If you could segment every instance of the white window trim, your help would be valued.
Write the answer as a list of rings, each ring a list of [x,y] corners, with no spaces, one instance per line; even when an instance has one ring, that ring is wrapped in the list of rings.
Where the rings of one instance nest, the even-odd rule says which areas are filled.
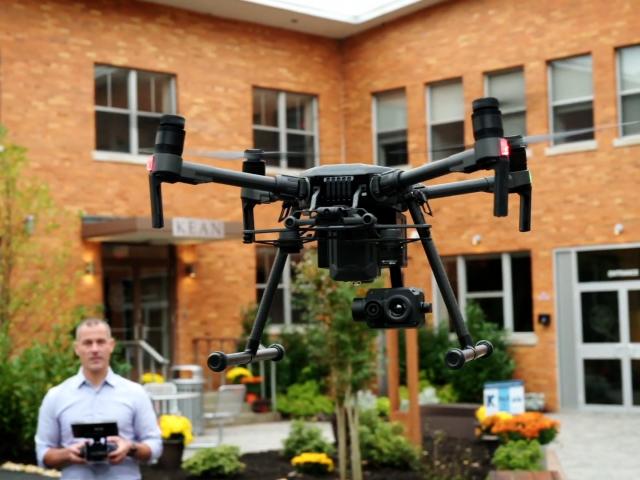
[[[463,126],[463,140],[464,138],[464,128],[465,118],[463,113],[462,118],[457,118],[447,119],[443,121],[433,122],[431,116],[432,94],[432,88],[436,86],[443,85],[449,83],[454,83],[459,82],[463,88],[463,96],[464,94],[464,86],[462,78],[454,79],[449,81],[437,82],[426,86],[427,92],[426,113],[427,123],[426,127],[427,131],[427,144],[428,146],[427,151],[428,161],[430,162],[439,161],[433,159],[432,138],[432,127],[435,126],[453,123],[462,122]],[[464,104],[464,97],[463,102]]]
[[[547,70],[549,101],[549,124],[551,127],[551,134],[562,133],[564,132],[556,132],[555,128],[554,117],[555,107],[577,104],[590,101],[592,108],[592,118],[594,114],[593,107],[593,101],[594,97],[593,90],[593,58],[591,69],[591,96],[576,97],[569,100],[553,101],[553,77],[552,72],[554,62],[562,60],[561,59],[548,62]],[[546,149],[550,151],[545,154],[550,156],[561,153],[566,153],[591,150],[597,148],[597,144],[595,139],[587,140],[583,141],[567,142],[560,144],[556,144],[556,141],[552,138],[550,147]],[[563,146],[569,144],[583,144],[581,143],[594,142],[594,148],[580,148],[576,150],[572,149],[565,151],[561,150],[557,151],[551,150],[554,147]],[[584,56],[592,57],[591,53],[586,55],[580,55],[565,58],[565,60]],[[594,136],[595,137],[595,129]]]
[[[141,155],[139,151],[139,143],[137,121],[137,117],[152,117],[159,118],[166,113],[138,111],[137,84],[137,75],[139,70],[117,67],[112,67],[127,71],[127,99],[129,108],[124,108],[103,106],[94,104],[95,112],[117,113],[128,114],[129,120],[129,152],[119,152],[108,150],[94,150],[92,155],[94,160],[136,164],[145,163],[148,155]],[[162,74],[169,76],[169,83],[171,103],[171,111],[165,114],[175,114],[177,110],[175,75],[171,74]],[[110,88],[107,95],[111,95]],[[141,156],[145,159],[140,161]],[[95,87],[95,77],[94,79],[94,89]]]
[[[623,91],[622,86],[622,66],[621,55],[622,51],[628,48],[638,47],[638,45],[621,48],[616,49],[616,79],[617,93],[616,97],[617,103],[618,118],[619,130],[618,129],[619,138],[614,139],[614,146],[621,146],[634,145],[640,142],[638,141],[631,143],[622,143],[620,140],[628,138],[640,137],[640,134],[632,134],[624,135],[623,130],[622,100],[624,96],[640,94],[640,88],[632,89]],[[617,143],[616,144],[616,140],[621,142]]]
[[[379,158],[378,155],[378,135],[382,133],[392,133],[401,131],[402,129],[379,130],[377,124],[377,112],[378,94],[372,94],[372,131],[373,153],[373,160],[375,165],[380,165]],[[408,118],[406,91],[403,87],[402,89],[396,89],[378,93],[384,93],[398,91],[402,91],[405,96],[405,114]],[[407,163],[393,166],[389,168],[394,168],[405,169],[409,167],[409,153],[407,150]],[[407,135],[407,147],[408,145],[408,124],[406,129]],[[380,166],[388,166],[386,165],[382,165]]]
[[[318,104],[318,99],[316,95],[304,94],[311,97],[311,102],[313,125],[312,130],[304,130],[288,128],[286,124],[286,91],[278,91],[271,89],[258,87],[254,87],[254,91],[257,89],[275,92],[277,96],[277,121],[278,125],[276,127],[256,124],[252,123],[252,131],[257,130],[272,132],[277,132],[280,146],[280,152],[288,152],[287,133],[309,136],[313,136],[313,144],[314,150],[313,163],[310,167],[306,167],[302,169],[289,167],[286,153],[284,153],[279,157],[279,166],[267,166],[267,172],[274,174],[282,172],[294,173],[298,173],[304,170],[318,166],[320,153],[319,149]]]
[[[631,134],[629,135],[622,136],[613,140],[613,147],[623,147],[636,145],[640,144],[640,134]]]
[[[267,330],[274,332],[286,327],[294,327],[297,325],[292,322],[292,289],[291,268],[292,268],[290,255],[288,256],[283,270],[282,276],[278,285],[277,284],[277,289],[282,291],[283,295],[283,312],[284,316],[282,323],[275,323],[269,322]],[[260,290],[264,291],[268,282],[256,283],[256,292]],[[269,274],[270,270],[267,273],[267,279]]]
[[[591,151],[595,151],[598,145],[595,139],[587,140],[572,142],[551,146],[545,148],[545,155],[549,156],[553,156],[571,153]]]

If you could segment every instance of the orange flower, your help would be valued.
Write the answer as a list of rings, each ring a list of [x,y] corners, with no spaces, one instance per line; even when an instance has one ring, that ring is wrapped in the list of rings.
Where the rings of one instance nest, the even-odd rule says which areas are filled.
[[[500,436],[505,440],[525,439],[530,440],[536,439],[542,444],[549,443],[556,435],[559,428],[559,422],[551,419],[538,412],[528,412],[509,418],[499,419],[492,423],[490,431],[494,434]]]

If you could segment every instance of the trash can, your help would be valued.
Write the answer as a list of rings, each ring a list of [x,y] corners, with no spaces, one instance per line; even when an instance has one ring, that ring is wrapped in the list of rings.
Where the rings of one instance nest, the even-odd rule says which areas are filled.
[[[191,420],[194,435],[200,435],[204,433],[203,412],[203,392],[204,382],[203,371],[201,367],[197,365],[177,365],[171,367],[171,382],[175,384],[177,388],[178,398],[178,408],[183,415]],[[185,377],[185,373],[189,375]]]

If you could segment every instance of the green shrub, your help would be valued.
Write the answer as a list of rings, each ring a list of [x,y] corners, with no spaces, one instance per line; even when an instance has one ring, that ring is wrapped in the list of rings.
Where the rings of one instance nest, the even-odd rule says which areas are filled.
[[[285,415],[289,415],[294,418],[306,418],[315,416],[321,414],[330,415],[334,410],[334,406],[332,400],[328,397],[320,393],[319,387],[317,382],[312,379],[301,384],[294,384],[288,387],[286,395],[277,395],[277,410]]]
[[[391,406],[389,398],[385,396],[381,396],[376,399],[376,409],[378,416],[387,419],[389,419]]]
[[[495,451],[492,462],[498,470],[518,470],[537,471],[541,470],[541,462],[543,457],[543,453],[540,445],[537,440],[530,441],[524,440],[510,441],[502,445]]]
[[[306,452],[325,453],[331,456],[334,452],[334,447],[323,436],[319,427],[307,424],[299,420],[292,422],[290,434],[283,442],[283,454],[289,459]]]
[[[360,413],[360,428],[359,432],[362,457],[369,465],[376,467],[388,467],[406,470],[417,470],[420,465],[420,450],[409,441],[403,434],[403,426],[399,423],[386,421],[379,416],[377,411],[372,409]]]
[[[240,461],[240,451],[238,447],[227,445],[221,445],[216,447],[203,449],[198,451],[191,457],[182,463],[182,468],[192,475],[199,476],[203,475],[219,477],[230,477],[240,473],[245,469],[245,464]]]

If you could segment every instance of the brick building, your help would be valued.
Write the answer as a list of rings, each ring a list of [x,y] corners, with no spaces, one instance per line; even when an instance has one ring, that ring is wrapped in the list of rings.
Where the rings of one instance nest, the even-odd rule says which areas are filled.
[[[79,298],[86,304],[103,304],[116,333],[122,338],[144,339],[175,363],[193,363],[197,337],[238,337],[241,307],[260,294],[273,252],[240,243],[240,192],[234,187],[171,185],[164,189],[165,215],[173,220],[163,232],[149,229],[148,183],[144,164],[160,113],[179,113],[187,118],[187,160],[240,170],[240,163],[204,158],[197,151],[242,150],[253,145],[267,149],[301,151],[306,155],[272,159],[272,172],[294,171],[320,164],[352,162],[400,166],[435,161],[472,143],[471,100],[489,94],[501,98],[508,133],[544,134],[578,131],[528,147],[534,182],[533,232],[519,234],[516,214],[500,220],[491,216],[491,196],[481,194],[433,201],[433,232],[462,306],[472,299],[511,333],[512,348],[527,390],[545,392],[549,407],[638,409],[640,403],[640,209],[637,202],[640,120],[640,22],[634,0],[541,2],[488,0],[427,1],[356,24],[267,7],[221,1],[198,12],[198,2],[63,1],[3,0],[0,6],[0,122],[9,129],[13,141],[28,148],[33,173],[49,183],[57,203],[84,212],[71,242],[87,272],[79,288]],[[442,309],[421,251],[411,245],[407,284],[422,287],[434,302],[437,320]],[[285,274],[274,309],[274,323],[295,323],[296,315],[289,305],[289,277]],[[278,206],[262,206],[257,220],[260,226],[274,225]]]

